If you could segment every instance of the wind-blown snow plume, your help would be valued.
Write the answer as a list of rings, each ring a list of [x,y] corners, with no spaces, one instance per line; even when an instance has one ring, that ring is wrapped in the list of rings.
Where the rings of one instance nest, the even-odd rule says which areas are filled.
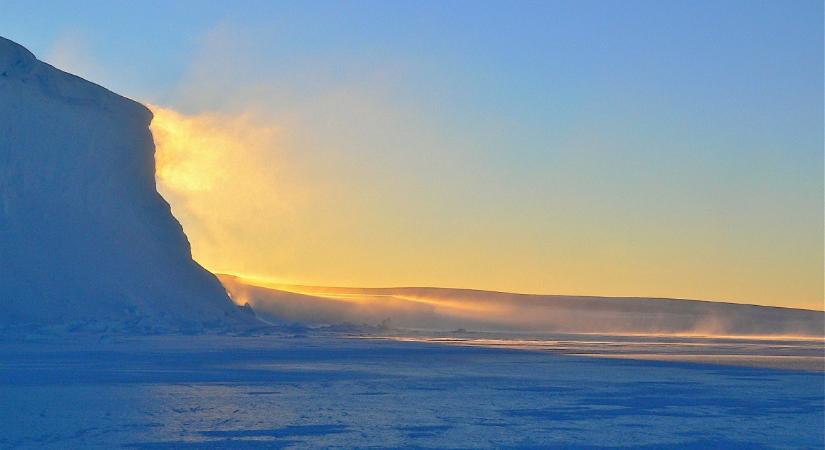
[[[155,115],[151,126],[157,149],[156,153],[158,190],[170,201],[174,213],[184,225],[193,243],[193,254],[196,260],[213,271],[236,270],[250,270],[262,259],[278,259],[278,247],[270,244],[276,238],[285,239],[284,228],[290,225],[293,204],[301,199],[283,169],[284,162],[279,160],[280,130],[259,120],[254,114],[238,114],[204,113],[189,115],[162,106],[148,105]]]

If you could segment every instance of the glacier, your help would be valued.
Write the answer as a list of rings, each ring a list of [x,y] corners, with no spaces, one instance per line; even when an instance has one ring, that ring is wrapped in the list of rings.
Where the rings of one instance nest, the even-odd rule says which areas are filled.
[[[37,325],[76,328],[124,328],[148,331],[160,329],[192,330],[248,323],[251,319],[231,302],[218,280],[192,260],[189,242],[166,201],[156,192],[154,146],[149,126],[153,114],[144,106],[38,60],[28,50],[9,40],[0,37],[0,293],[0,326]]]

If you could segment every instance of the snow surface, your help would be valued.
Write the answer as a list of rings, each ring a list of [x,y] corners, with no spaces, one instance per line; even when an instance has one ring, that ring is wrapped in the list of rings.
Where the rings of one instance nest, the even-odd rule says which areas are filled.
[[[0,293],[0,327],[27,324],[101,328],[124,327],[140,331],[168,328],[192,330],[249,321],[230,301],[217,279],[192,260],[189,244],[182,229],[155,188],[154,144],[148,126],[153,115],[144,106],[37,60],[29,51],[13,42],[0,37]]]
[[[544,447],[581,448],[823,448],[823,373],[661,362],[585,358],[527,351],[346,338],[307,331],[266,336],[183,336],[76,338],[68,343],[59,338],[0,344],[0,447],[5,448],[353,448],[535,448]]]

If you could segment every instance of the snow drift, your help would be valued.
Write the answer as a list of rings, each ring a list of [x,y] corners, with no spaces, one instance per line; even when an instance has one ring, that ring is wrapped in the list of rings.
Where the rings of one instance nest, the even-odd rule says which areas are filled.
[[[153,115],[142,105],[40,61],[20,45],[0,37],[0,326],[27,324],[59,325],[115,322],[141,328],[200,329],[205,326],[248,322],[250,318],[233,304],[216,278],[192,260],[189,243],[168,205],[155,189],[154,143],[148,127]]]
[[[395,326],[436,330],[465,329],[479,331],[508,331],[619,334],[678,334],[720,336],[794,336],[821,337],[825,331],[825,312],[694,300],[638,298],[623,298],[520,294],[463,289],[433,288],[346,288],[281,285],[257,286],[251,281],[228,275],[218,275],[237,303],[249,303],[261,317],[271,321],[293,321],[322,324],[350,323],[376,325],[387,319]]]

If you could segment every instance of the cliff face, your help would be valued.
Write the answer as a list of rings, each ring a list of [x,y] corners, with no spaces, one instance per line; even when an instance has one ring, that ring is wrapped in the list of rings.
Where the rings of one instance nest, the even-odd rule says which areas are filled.
[[[216,278],[192,260],[189,243],[168,205],[155,189],[154,143],[148,127],[153,115],[144,106],[37,60],[28,50],[0,37],[0,325],[29,323],[46,324],[66,324],[90,321],[128,323],[139,328],[170,327],[195,330],[204,326],[248,322],[250,318],[233,304]]]

